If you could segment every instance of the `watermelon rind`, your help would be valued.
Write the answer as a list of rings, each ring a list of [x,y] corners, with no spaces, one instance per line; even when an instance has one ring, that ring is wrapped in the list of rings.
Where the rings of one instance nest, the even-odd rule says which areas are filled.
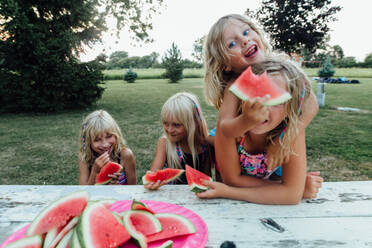
[[[46,233],[53,228],[65,225],[67,221],[73,217],[78,216],[82,213],[88,202],[89,198],[89,193],[86,191],[78,191],[66,195],[50,204],[39,213],[32,222],[26,232],[26,236],[31,236],[37,234],[41,234]],[[79,209],[75,208],[69,204],[65,203],[73,201],[80,204]],[[60,212],[60,216],[54,214],[53,217],[47,215],[57,210],[61,211]],[[42,225],[45,228],[41,228]],[[70,212],[73,210],[75,212]],[[76,202],[78,200],[80,201]]]
[[[159,241],[157,240],[167,239],[178,236],[183,235],[187,235],[192,234],[196,232],[196,229],[193,223],[187,218],[181,215],[173,213],[158,213],[154,215],[160,220],[161,223],[161,218],[163,218],[174,219],[173,223],[177,223],[178,224],[182,223],[183,226],[187,231],[183,233],[178,230],[181,230],[174,226],[169,228],[163,226],[163,230],[161,232],[150,235],[147,236],[148,242]]]
[[[119,164],[114,162],[110,162],[108,163],[102,167],[99,173],[96,177],[96,185],[105,185],[111,182],[112,180],[112,178],[108,178],[107,180],[101,181],[100,177],[106,176],[108,176],[104,174],[106,174],[106,170],[110,167],[115,167],[116,171],[109,173],[121,173],[123,171],[123,167]]]
[[[77,233],[79,242],[81,247],[86,248],[91,248],[107,246],[112,247],[117,247],[125,242],[130,239],[130,236],[117,215],[113,212],[108,209],[100,202],[90,202],[85,209],[81,216],[78,224],[76,228]],[[96,232],[99,226],[99,235],[105,236],[105,240],[102,240],[103,244],[96,240],[98,236],[91,231],[91,225]],[[97,219],[91,219],[91,217],[95,217]],[[92,223],[96,221],[101,223]]]
[[[193,184],[189,185],[190,191],[194,192],[195,193],[200,193],[204,192],[209,189],[209,187],[199,184],[195,183],[191,183]],[[213,181],[211,178],[210,181]]]
[[[4,247],[5,248],[21,248],[25,247],[36,248],[41,248],[42,246],[43,240],[41,235],[32,235],[34,236],[25,237],[17,240],[11,243]]]
[[[133,200],[131,206],[131,210],[139,210],[146,211],[152,214],[155,214],[155,212],[154,212],[150,209],[149,209],[145,203],[138,201],[134,199]]]
[[[47,248],[50,247],[50,246],[53,241],[57,237],[59,229],[61,229],[61,227],[56,227],[48,231],[46,235],[45,236],[43,244],[43,248]]]
[[[57,248],[68,248],[73,234],[73,230],[75,229],[72,229],[70,230],[65,234],[56,247]]]
[[[73,230],[72,238],[71,236],[70,248],[81,248],[77,233],[77,229],[75,227]]]
[[[156,248],[172,248],[173,244],[173,241],[171,240],[169,240],[165,242]]]
[[[49,246],[43,246],[43,248],[47,248],[49,247],[53,248],[57,246],[57,245],[68,232],[75,227],[79,220],[79,219],[78,215],[70,220],[66,226],[64,226],[62,230],[61,230],[50,244]]]
[[[171,169],[175,171],[177,170],[177,172],[174,176],[170,177],[165,180],[163,180],[165,184],[172,181],[179,177],[185,170],[181,169]],[[148,177],[148,174],[146,174],[142,177],[142,181],[144,185],[148,184],[153,182],[154,183],[158,181],[156,180],[150,180],[146,177]],[[167,169],[159,170],[153,173],[162,173],[164,171],[169,170],[169,168],[165,168]]]
[[[247,101],[249,99],[238,87],[238,86],[233,84],[233,85],[230,86],[229,91],[230,91],[236,96],[240,99],[244,101]]]

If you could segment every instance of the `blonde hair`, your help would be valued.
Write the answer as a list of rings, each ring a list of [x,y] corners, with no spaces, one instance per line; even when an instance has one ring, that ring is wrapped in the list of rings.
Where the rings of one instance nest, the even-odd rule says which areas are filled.
[[[305,105],[308,98],[312,91],[310,82],[304,71],[299,66],[297,63],[289,59],[289,57],[283,54],[273,56],[269,57],[261,63],[252,65],[252,71],[256,74],[261,74],[265,72],[270,76],[281,75],[287,81],[287,89],[292,97],[289,101],[285,103],[286,109],[286,118],[274,129],[270,131],[266,138],[266,145],[275,145],[279,149],[274,149],[272,154],[269,159],[269,169],[273,169],[275,167],[280,165],[284,162],[288,161],[290,155],[294,153],[291,146],[292,142],[298,133],[299,118],[302,114],[303,105]],[[279,144],[275,144],[277,139]]]
[[[212,26],[207,36],[204,46],[205,83],[204,88],[204,93],[207,103],[213,105],[217,110],[221,106],[223,98],[223,92],[227,84],[235,75],[226,73],[224,70],[230,61],[230,56],[223,39],[223,33],[228,23],[232,20],[237,20],[250,26],[250,28],[256,32],[261,39],[265,54],[271,54],[271,47],[264,35],[264,33],[256,24],[246,17],[238,14],[230,14],[222,17]]]
[[[119,127],[116,122],[109,113],[104,110],[97,110],[88,115],[83,121],[81,130],[80,135],[80,142],[79,159],[85,162],[89,165],[94,163],[96,156],[95,152],[92,150],[91,146],[94,141],[96,137],[101,135],[104,133],[108,133],[114,135],[116,138],[116,142],[110,155],[111,159],[119,159],[121,150],[126,148],[125,141],[123,137]]]
[[[184,92],[180,92],[170,97],[164,104],[161,111],[161,118],[162,122],[172,119],[175,122],[183,125],[187,133],[187,142],[192,155],[194,167],[198,158],[197,154],[198,154],[197,148],[204,144],[208,134],[206,121],[203,115],[201,107],[196,96],[190,93]],[[167,145],[166,149],[167,153],[167,163],[170,168],[181,168],[181,164],[177,152],[177,144],[171,142],[166,133],[163,134],[167,137]]]

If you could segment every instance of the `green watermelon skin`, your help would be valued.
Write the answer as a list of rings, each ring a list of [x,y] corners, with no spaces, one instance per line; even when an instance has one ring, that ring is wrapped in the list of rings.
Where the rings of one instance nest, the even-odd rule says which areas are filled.
[[[102,168],[101,169],[99,173],[96,177],[96,184],[99,185],[104,185],[109,183],[112,179],[112,178],[108,176],[114,173],[118,173],[122,172],[123,169],[121,165],[117,163],[113,162],[109,162]]]
[[[265,106],[272,106],[281,104],[291,99],[291,95],[271,81],[266,72],[261,75],[256,75],[252,72],[251,67],[248,67],[235,81],[229,89],[232,93],[242,100],[244,101],[258,97],[263,97],[267,95],[271,95],[267,102],[264,103]]]
[[[172,181],[180,176],[186,170],[180,169],[167,168],[165,169],[159,170],[154,173],[147,173],[142,177],[142,181],[144,185],[148,184],[149,183],[154,183],[160,180],[161,181],[165,181],[165,183],[171,182]]]
[[[93,202],[88,204],[81,216],[78,224],[76,228],[77,233],[79,242],[82,248],[90,248],[113,247],[117,247],[123,244],[129,240],[130,236],[128,232],[119,218],[117,217],[103,204],[99,202]]]
[[[155,214],[155,212],[154,212],[146,206],[147,205],[143,203],[134,199],[133,200],[131,206],[131,210],[139,210],[146,211],[152,214]]]
[[[57,227],[64,226],[72,218],[76,216],[80,216],[83,211],[87,205],[89,198],[89,193],[86,191],[78,191],[73,193],[68,194],[49,205],[39,213],[36,217],[32,222],[26,232],[26,235],[29,236],[46,233],[52,229]]]
[[[160,240],[170,239],[170,238],[179,236],[192,234],[196,232],[196,229],[194,225],[190,220],[185,217],[184,216],[172,213],[159,213],[155,214],[155,216],[160,222],[162,226],[162,231],[159,232],[154,234],[150,235],[147,236],[147,241],[148,243]]]
[[[200,193],[205,191],[208,190],[208,186],[207,188],[202,182],[203,180],[212,181],[213,181],[212,178],[205,174],[195,169],[188,165],[185,166],[186,170],[186,178],[191,192]]]

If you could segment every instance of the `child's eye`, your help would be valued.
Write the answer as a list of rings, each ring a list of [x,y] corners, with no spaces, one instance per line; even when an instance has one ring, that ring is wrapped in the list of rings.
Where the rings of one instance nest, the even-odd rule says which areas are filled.
[[[182,126],[182,124],[176,123],[174,125],[175,128],[178,128]]]
[[[109,134],[108,133],[107,138],[111,138],[113,135],[114,134]]]
[[[234,47],[236,44],[235,40],[234,42],[233,40],[230,44],[229,42],[228,48],[230,48],[230,49]]]
[[[245,29],[247,30],[244,30],[243,35],[246,36],[249,34],[249,29]]]

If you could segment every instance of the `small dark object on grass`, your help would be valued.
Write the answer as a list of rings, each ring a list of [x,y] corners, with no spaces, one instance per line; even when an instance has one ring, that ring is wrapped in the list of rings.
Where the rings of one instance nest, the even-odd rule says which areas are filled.
[[[230,241],[225,241],[221,244],[220,248],[236,248],[236,246],[234,242]]]

